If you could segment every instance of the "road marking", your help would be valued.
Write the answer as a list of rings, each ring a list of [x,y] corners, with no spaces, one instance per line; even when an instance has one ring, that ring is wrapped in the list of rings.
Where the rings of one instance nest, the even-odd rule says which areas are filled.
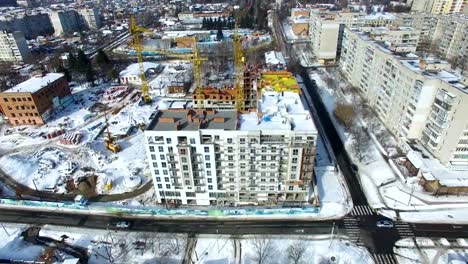
[[[379,254],[373,253],[375,254],[372,254],[374,259],[377,264],[396,264],[398,263],[393,255],[394,254]]]
[[[356,205],[355,207],[354,205],[352,212],[351,210],[351,215],[355,216],[359,216],[374,215],[373,209],[368,206],[364,205]]]
[[[402,223],[400,222],[395,224],[395,228],[397,229],[398,234],[402,237],[414,237],[415,235],[413,229],[413,227],[407,223]]]

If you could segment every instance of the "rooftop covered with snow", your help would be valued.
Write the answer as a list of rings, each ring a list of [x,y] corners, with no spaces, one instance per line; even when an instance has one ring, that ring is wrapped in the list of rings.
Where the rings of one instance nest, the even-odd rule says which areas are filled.
[[[140,70],[138,62],[133,64],[129,65],[126,69],[121,72],[120,73],[120,77],[133,76],[137,75],[136,76],[140,75]],[[143,62],[143,64],[145,72],[149,70],[150,69],[156,69],[160,66],[159,65],[158,63],[147,62]]]
[[[36,76],[11,88],[3,92],[14,93],[12,92],[30,93],[34,93],[40,90],[50,84],[56,81],[65,75],[58,73],[48,73],[43,76]]]
[[[304,131],[316,131],[315,125],[310,115],[309,111],[305,109],[300,97],[299,93],[285,91],[281,93],[267,90],[262,93],[262,96],[258,103],[259,108],[258,113],[254,112],[239,115],[239,130],[281,130]]]

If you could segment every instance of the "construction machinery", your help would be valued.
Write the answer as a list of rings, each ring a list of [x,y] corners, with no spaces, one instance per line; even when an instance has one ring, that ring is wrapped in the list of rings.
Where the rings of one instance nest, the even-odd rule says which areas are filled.
[[[136,23],[136,21],[133,15],[132,15],[130,19],[130,32],[133,37],[133,45],[135,49],[140,70],[140,76],[142,83],[142,99],[145,104],[151,103],[152,100],[149,94],[149,85],[146,79],[146,73],[143,62],[142,47],[140,43],[140,34],[147,32],[151,32],[151,31],[142,27],[139,27]]]
[[[196,94],[197,102],[197,106],[200,110],[203,106],[203,98],[201,79],[201,66],[203,62],[207,60],[207,58],[201,57],[198,50],[197,45],[197,41],[196,37],[193,37],[193,49],[191,53],[184,54],[173,52],[168,50],[160,49],[149,50],[145,49],[145,51],[156,52],[157,54],[164,55],[177,58],[191,61],[193,64],[194,79]],[[149,87],[148,83],[146,79],[142,53],[143,49],[139,38],[141,33],[147,32],[151,32],[150,30],[137,26],[134,18],[132,15],[131,22],[130,31],[133,37],[133,45],[137,54],[138,61],[140,70],[140,75],[142,83],[142,97],[144,102],[147,103],[151,102],[151,98],[149,95]]]
[[[109,125],[107,111],[105,114],[106,132],[106,136],[104,140],[106,145],[106,148],[114,153],[117,153],[121,151],[122,149],[121,145],[115,142],[115,138],[111,135],[109,128]]]
[[[236,109],[239,111],[245,111],[245,99],[244,82],[245,60],[244,53],[242,45],[242,41],[238,31],[238,21],[250,8],[249,4],[247,7],[237,13],[235,20],[235,25],[233,38],[234,52],[234,58],[235,78],[236,100]]]

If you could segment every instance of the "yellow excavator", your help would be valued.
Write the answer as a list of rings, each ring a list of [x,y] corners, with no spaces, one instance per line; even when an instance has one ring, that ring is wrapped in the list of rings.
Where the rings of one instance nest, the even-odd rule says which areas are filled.
[[[107,112],[105,113],[106,131],[106,136],[104,140],[105,142],[106,148],[114,153],[117,153],[121,151],[122,149],[121,145],[115,142],[115,139],[111,134],[109,130],[109,125]]]

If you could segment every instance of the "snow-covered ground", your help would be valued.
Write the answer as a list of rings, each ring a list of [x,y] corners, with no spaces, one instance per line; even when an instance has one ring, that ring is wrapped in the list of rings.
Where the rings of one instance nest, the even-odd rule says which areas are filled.
[[[122,231],[80,229],[76,228],[48,226],[43,226],[38,235],[64,242],[68,245],[83,248],[88,254],[90,264],[99,263],[99,264],[114,263],[182,263],[185,255],[195,263],[203,264],[258,263],[260,253],[264,258],[261,263],[275,264],[294,263],[291,252],[296,252],[298,263],[327,263],[331,261],[335,263],[357,263],[368,264],[374,263],[370,255],[366,250],[338,237],[298,235],[292,236],[277,235],[259,236],[238,236],[234,237],[222,235],[198,235],[194,238],[189,238],[187,234],[167,234],[147,232],[143,233]],[[0,231],[0,236],[4,238],[0,243],[0,259],[37,260],[45,251],[45,247],[26,242],[20,237],[20,233],[28,227],[23,225],[2,224]]]
[[[437,197],[426,192],[418,183],[418,178],[405,178],[391,161],[390,157],[396,145],[395,140],[390,137],[386,137],[386,142],[380,143],[376,135],[385,132],[381,123],[376,130],[370,132],[370,143],[366,150],[365,157],[361,161],[356,158],[353,142],[354,138],[336,119],[334,113],[337,102],[351,102],[352,95],[344,93],[342,88],[347,85],[343,81],[339,82],[336,89],[329,88],[326,81],[328,72],[320,70],[310,73],[310,77],[316,82],[320,96],[343,142],[351,158],[359,170],[359,180],[370,206],[391,218],[397,217],[395,211],[399,211],[399,219],[407,222],[458,223],[468,223],[467,216],[468,204],[463,196]],[[365,121],[359,118],[361,125],[366,125]]]
[[[139,130],[140,125],[145,125],[149,122],[149,118],[156,110],[162,100],[156,97],[152,105],[139,106],[139,97],[136,91],[130,88],[123,87],[122,92],[119,96],[109,96],[111,90],[117,88],[104,83],[93,87],[88,85],[76,86],[72,88],[73,102],[63,110],[54,113],[46,125],[38,126],[17,126],[3,125],[0,131],[0,169],[19,182],[31,188],[59,193],[66,193],[65,185],[67,181],[90,175],[97,176],[96,193],[121,193],[133,190],[132,184],[140,178],[142,185],[149,180],[144,176],[148,174],[143,141],[143,132]],[[122,152],[115,154],[106,149],[104,141],[105,131],[105,114],[109,120],[109,129],[112,135],[121,138],[117,141],[122,147]],[[64,135],[81,134],[81,139],[75,144],[64,141]],[[59,130],[58,136],[50,137]]]
[[[394,247],[395,254],[399,264],[427,263],[452,264],[457,263],[468,263],[468,244],[466,239],[459,239],[449,241],[444,238],[435,239],[425,238],[408,238],[397,241]]]

